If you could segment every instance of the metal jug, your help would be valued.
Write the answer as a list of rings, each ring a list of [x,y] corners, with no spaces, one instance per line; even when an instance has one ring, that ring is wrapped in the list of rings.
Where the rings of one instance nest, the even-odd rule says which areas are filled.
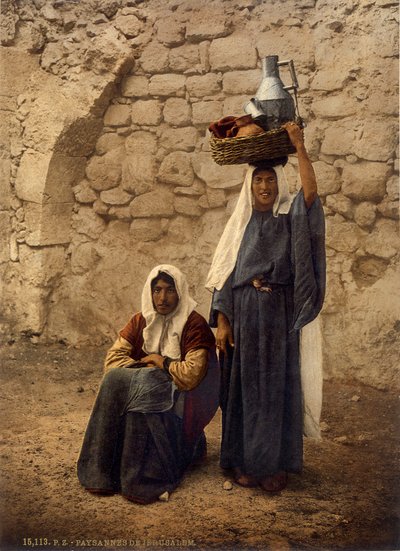
[[[296,94],[298,87],[298,83],[293,62],[292,60],[278,62],[278,55],[272,55],[263,58],[262,63],[263,78],[255,96],[244,107],[245,112],[252,115],[254,120],[266,130],[277,128],[287,121],[295,120],[296,116],[296,107],[295,102],[288,90],[294,91],[294,96],[297,102]],[[285,86],[280,78],[279,71],[279,66],[288,65],[292,80],[292,85]]]

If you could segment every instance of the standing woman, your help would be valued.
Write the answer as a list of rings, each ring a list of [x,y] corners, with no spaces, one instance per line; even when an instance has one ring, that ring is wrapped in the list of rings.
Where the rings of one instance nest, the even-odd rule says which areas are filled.
[[[304,144],[302,130],[294,123],[288,123],[284,126],[297,153],[302,188],[292,201],[282,166],[274,166],[268,161],[249,167],[237,205],[220,239],[207,280],[207,287],[214,291],[211,312],[211,326],[217,327],[216,338],[222,361],[221,405],[223,413],[221,456],[221,467],[233,470],[236,482],[243,486],[261,485],[268,492],[278,492],[287,485],[287,472],[299,473],[302,468],[302,454],[303,411],[299,353],[300,329],[314,319],[322,307],[325,283],[324,225],[322,206],[318,197],[316,178]]]

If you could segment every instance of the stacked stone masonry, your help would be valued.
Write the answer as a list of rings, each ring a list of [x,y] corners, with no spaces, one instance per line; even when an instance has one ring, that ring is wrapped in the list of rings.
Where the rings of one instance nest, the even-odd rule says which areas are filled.
[[[175,263],[186,272],[201,312],[206,315],[211,297],[203,286],[215,247],[240,191],[246,165],[218,166],[211,160],[206,129],[211,120],[243,113],[243,104],[255,93],[261,76],[261,58],[276,53],[283,59],[294,59],[298,75],[300,112],[306,122],[305,140],[316,172],[327,221],[328,286],[322,318],[326,376],[353,377],[381,388],[395,385],[400,321],[398,290],[399,240],[398,230],[397,35],[398,14],[395,3],[341,0],[331,5],[323,0],[241,0],[212,2],[185,0],[91,0],[87,2],[36,0],[30,3],[2,2],[3,63],[6,75],[0,89],[0,107],[4,121],[1,138],[0,272],[3,281],[1,331],[6,339],[24,334],[43,341],[100,342],[112,339],[134,310],[139,310],[141,286],[150,268],[161,262]],[[286,169],[293,193],[298,188],[297,165],[293,155]]]

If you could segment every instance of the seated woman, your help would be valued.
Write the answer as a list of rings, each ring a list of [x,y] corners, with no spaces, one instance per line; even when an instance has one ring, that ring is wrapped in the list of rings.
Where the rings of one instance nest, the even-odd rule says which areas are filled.
[[[206,453],[206,442],[203,429],[210,421],[218,408],[219,374],[215,353],[215,338],[205,319],[193,309],[196,304],[189,294],[186,277],[172,265],[159,265],[150,272],[142,292],[142,312],[136,313],[120,333],[119,337],[107,353],[104,377],[88,425],[78,463],[78,477],[82,485],[90,492],[102,495],[120,493],[126,498],[137,503],[150,503],[166,492],[171,492],[177,487],[187,467]]]

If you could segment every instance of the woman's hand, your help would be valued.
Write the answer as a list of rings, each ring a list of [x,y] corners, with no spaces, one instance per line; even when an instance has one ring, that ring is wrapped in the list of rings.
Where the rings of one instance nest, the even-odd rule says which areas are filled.
[[[222,312],[218,312],[216,337],[217,349],[227,354],[227,342],[230,346],[234,347],[233,334],[232,329],[228,319]]]
[[[289,136],[289,138],[293,146],[298,150],[298,148],[304,146],[304,142],[303,131],[296,123],[292,122],[288,122],[282,125],[282,126],[287,132]]]
[[[158,354],[151,354],[149,355],[144,357],[140,359],[140,361],[149,364],[148,367],[156,366],[157,367],[161,369],[163,368],[164,357]]]

